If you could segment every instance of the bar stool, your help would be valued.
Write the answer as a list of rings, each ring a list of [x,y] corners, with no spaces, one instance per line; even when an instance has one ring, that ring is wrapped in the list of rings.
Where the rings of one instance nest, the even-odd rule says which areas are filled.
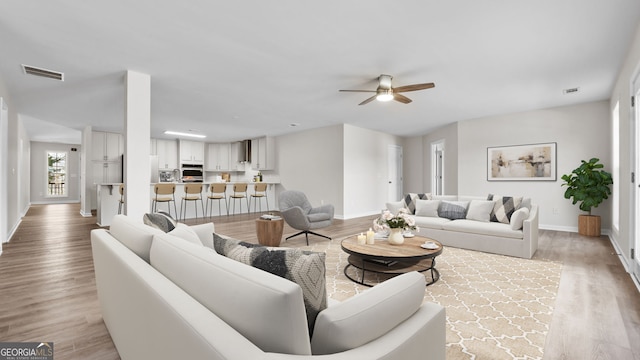
[[[253,199],[254,205],[254,212],[256,212],[256,203],[260,203],[260,212],[262,211],[261,208],[261,199],[264,198],[266,202],[267,207],[267,211],[269,211],[269,207],[268,200],[266,192],[267,188],[267,184],[265,183],[255,183],[254,186],[254,192],[251,196],[249,204]]]
[[[119,192],[120,196],[118,208],[118,214],[121,214],[124,203],[124,184],[120,184],[119,188]]]
[[[196,217],[196,220],[198,217],[197,210],[197,206],[196,202],[200,199],[203,214],[203,218],[205,214],[203,199],[202,198],[202,191],[203,185],[200,183],[189,183],[184,185],[184,195],[181,202],[181,216],[183,220],[186,218],[186,211],[187,213],[186,204],[190,201],[194,201],[194,205]],[[184,213],[182,212],[184,208]]]
[[[157,212],[157,203],[167,203],[167,208],[170,216],[170,202],[174,202],[174,212],[176,217],[178,216],[177,209],[175,201],[175,191],[176,185],[172,183],[159,183],[154,185],[154,191],[155,195],[153,199],[152,206],[152,211]]]
[[[248,184],[246,183],[236,183],[233,187],[233,193],[230,197],[230,202],[233,198],[233,212],[235,215],[235,200],[240,200],[240,209],[242,205],[242,203],[241,199],[245,197],[247,204],[247,212],[249,212],[249,199],[247,196],[247,190]]]
[[[218,201],[219,211],[219,215],[221,215],[221,206],[220,204],[222,200],[224,200],[227,216],[229,215],[229,211],[228,206],[226,195],[226,183],[211,183],[209,189],[209,193],[207,197],[207,208],[209,213],[209,217],[211,217],[212,212],[211,208],[213,201]]]

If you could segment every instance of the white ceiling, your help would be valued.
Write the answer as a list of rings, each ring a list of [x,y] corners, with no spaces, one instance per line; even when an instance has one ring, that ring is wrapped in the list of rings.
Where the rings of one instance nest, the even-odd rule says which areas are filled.
[[[523,0],[293,1],[210,1],[94,0],[22,1],[0,0],[0,73],[10,93],[10,107],[17,108],[32,137],[43,138],[41,120],[79,131],[88,124],[97,130],[122,131],[124,124],[124,74],[127,69],[151,75],[152,137],[161,137],[164,130],[205,132],[208,142],[239,140],[262,135],[275,135],[343,123],[402,136],[421,135],[448,123],[486,116],[607,99],[640,19],[640,0]],[[338,89],[375,89],[377,75],[392,74],[394,86],[434,81],[436,88],[404,94],[414,100],[411,104],[373,102],[363,106],[356,105],[371,95],[366,93],[340,93]],[[65,72],[65,82],[24,75],[21,64]],[[563,95],[562,89],[580,87],[579,93]]]

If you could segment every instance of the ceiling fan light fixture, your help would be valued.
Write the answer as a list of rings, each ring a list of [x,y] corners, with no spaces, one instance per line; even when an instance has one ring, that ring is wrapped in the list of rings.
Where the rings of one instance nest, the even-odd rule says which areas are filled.
[[[393,100],[394,96],[392,90],[381,90],[383,91],[379,91],[375,99],[381,102],[385,102]]]

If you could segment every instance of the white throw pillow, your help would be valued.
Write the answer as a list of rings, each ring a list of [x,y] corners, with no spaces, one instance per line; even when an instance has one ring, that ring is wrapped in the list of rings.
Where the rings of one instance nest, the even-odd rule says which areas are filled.
[[[175,227],[172,231],[168,232],[168,234],[181,238],[197,245],[203,245],[201,241],[196,232],[187,225],[183,223],[177,223]]]
[[[404,201],[398,201],[396,202],[390,202],[386,203],[386,207],[392,214],[396,214],[401,210],[399,209],[405,208],[405,204]]]
[[[530,213],[528,208],[524,207],[522,207],[514,212],[511,217],[510,222],[510,226],[512,230],[520,230],[523,226],[523,222],[528,218]]]
[[[434,217],[438,217],[438,209],[440,204],[440,200],[415,200],[416,208],[415,215],[417,216]]]
[[[494,207],[495,202],[488,200],[471,200],[468,209],[466,216],[466,219],[480,221],[485,222],[489,222],[491,213]]]

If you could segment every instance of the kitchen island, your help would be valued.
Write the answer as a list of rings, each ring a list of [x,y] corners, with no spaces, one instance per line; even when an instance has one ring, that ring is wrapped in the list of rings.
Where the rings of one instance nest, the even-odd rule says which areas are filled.
[[[110,226],[111,220],[117,213],[120,195],[118,190],[120,183],[105,183],[97,185],[97,224],[102,227]],[[209,185],[213,182],[203,182],[202,204],[207,212],[207,216],[227,215],[225,204],[220,205],[222,215],[218,209],[218,204],[216,200],[211,207],[211,214],[208,213],[207,204],[207,196],[209,192]],[[179,182],[172,182],[176,185],[175,198],[175,207],[177,214],[175,213],[173,203],[169,203],[171,216],[177,219],[180,215],[182,198],[185,195],[184,188],[185,183]],[[248,183],[247,194],[248,199],[254,192],[254,186],[255,182],[247,181],[232,181],[227,183],[226,195],[231,215],[234,208],[230,197],[233,193],[233,185],[237,183]],[[266,193],[269,201],[269,210],[273,211],[278,209],[277,200],[275,196],[275,188],[279,181],[272,181],[268,180],[261,183],[267,183],[267,189]],[[201,204],[198,200],[197,202],[187,202],[185,205],[186,212],[185,219],[192,219],[196,217],[195,205],[197,205],[197,214],[199,219],[203,217]],[[235,206],[236,214],[254,212],[254,202],[251,203],[251,209],[247,209],[247,200],[241,198],[241,201],[236,200]],[[151,206],[153,198],[155,197],[154,190],[155,183],[151,183],[149,193],[149,210],[151,213]],[[156,208],[157,210],[168,211],[166,203],[159,203]],[[265,200],[256,199],[263,202],[261,207],[263,212],[267,211]],[[260,212],[260,203],[256,208],[256,212]]]

